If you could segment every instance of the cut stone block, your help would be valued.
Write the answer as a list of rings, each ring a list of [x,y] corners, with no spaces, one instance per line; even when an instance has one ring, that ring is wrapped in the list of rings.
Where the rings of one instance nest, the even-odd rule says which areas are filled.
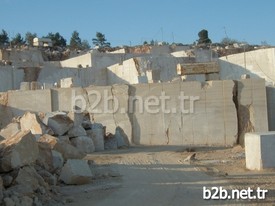
[[[64,166],[61,171],[60,178],[65,184],[76,185],[85,184],[90,182],[92,177],[92,174],[88,164],[86,160],[79,160],[69,159]]]
[[[245,136],[245,145],[246,165],[247,169],[254,170],[260,170],[268,168],[275,168],[275,149],[274,151],[275,143],[275,132],[273,131],[274,132],[253,133],[246,133]]]

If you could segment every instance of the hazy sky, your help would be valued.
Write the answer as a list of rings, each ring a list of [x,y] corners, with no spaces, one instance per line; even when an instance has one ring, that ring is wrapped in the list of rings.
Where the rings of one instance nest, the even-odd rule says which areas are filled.
[[[265,40],[268,44],[275,45],[275,0],[170,0],[80,0],[49,0],[45,1],[37,0],[0,0],[0,29],[5,29],[11,37],[18,33],[24,34],[28,31],[35,32],[41,37],[49,32],[58,32],[66,38],[68,43],[71,36],[72,31],[77,29],[82,39],[87,39],[91,44],[91,40],[97,31],[104,33],[108,41],[114,46],[120,45],[139,44],[146,40],[163,40],[169,42],[180,42],[185,44],[192,43],[198,39],[197,33],[202,29],[208,29],[211,42],[218,42],[227,35],[228,37],[242,41],[246,41],[252,44],[260,44]]]

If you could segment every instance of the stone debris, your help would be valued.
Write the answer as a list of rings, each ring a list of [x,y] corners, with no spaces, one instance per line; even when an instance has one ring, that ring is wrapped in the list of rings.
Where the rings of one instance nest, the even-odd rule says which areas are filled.
[[[91,181],[92,175],[91,171],[88,164],[86,160],[77,160],[71,159],[69,160],[68,160],[62,169],[60,177],[60,180],[67,184],[72,184],[76,185],[85,184]]]
[[[67,113],[62,112],[38,113],[26,112],[23,116],[15,119],[3,129],[0,132],[0,205],[57,205],[65,200],[60,200],[55,196],[58,194],[54,188],[59,186],[63,183],[70,185],[76,185],[90,183],[93,178],[98,178],[103,175],[95,177],[92,175],[95,168],[89,166],[88,162],[82,159],[88,154],[106,149],[116,149],[119,147],[127,146],[129,141],[124,138],[128,138],[120,127],[116,129],[116,134],[106,133],[106,129],[102,124],[96,123],[92,123],[89,118],[89,114]]]

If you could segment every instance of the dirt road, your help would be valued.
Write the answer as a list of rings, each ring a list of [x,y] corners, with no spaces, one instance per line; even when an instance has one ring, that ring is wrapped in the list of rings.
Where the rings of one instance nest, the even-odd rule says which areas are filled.
[[[178,147],[138,147],[134,148],[105,153],[97,153],[87,156],[88,159],[95,161],[96,165],[101,165],[102,171],[109,171],[109,174],[116,173],[121,175],[108,175],[116,178],[103,178],[99,184],[96,180],[93,184],[86,186],[73,187],[62,192],[65,194],[73,196],[73,202],[67,205],[92,205],[105,206],[110,205],[114,206],[123,205],[159,205],[234,205],[238,203],[232,200],[224,201],[217,200],[211,201],[202,199],[202,195],[203,187],[221,186],[227,189],[232,188],[227,179],[220,176],[214,177],[202,172],[196,166],[183,162],[184,158]]]

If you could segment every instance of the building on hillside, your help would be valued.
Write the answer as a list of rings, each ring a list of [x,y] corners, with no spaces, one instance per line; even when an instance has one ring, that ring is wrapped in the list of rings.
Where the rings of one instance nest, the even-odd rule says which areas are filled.
[[[33,46],[40,47],[52,47],[53,45],[52,40],[48,38],[37,38],[37,37],[33,39]]]

